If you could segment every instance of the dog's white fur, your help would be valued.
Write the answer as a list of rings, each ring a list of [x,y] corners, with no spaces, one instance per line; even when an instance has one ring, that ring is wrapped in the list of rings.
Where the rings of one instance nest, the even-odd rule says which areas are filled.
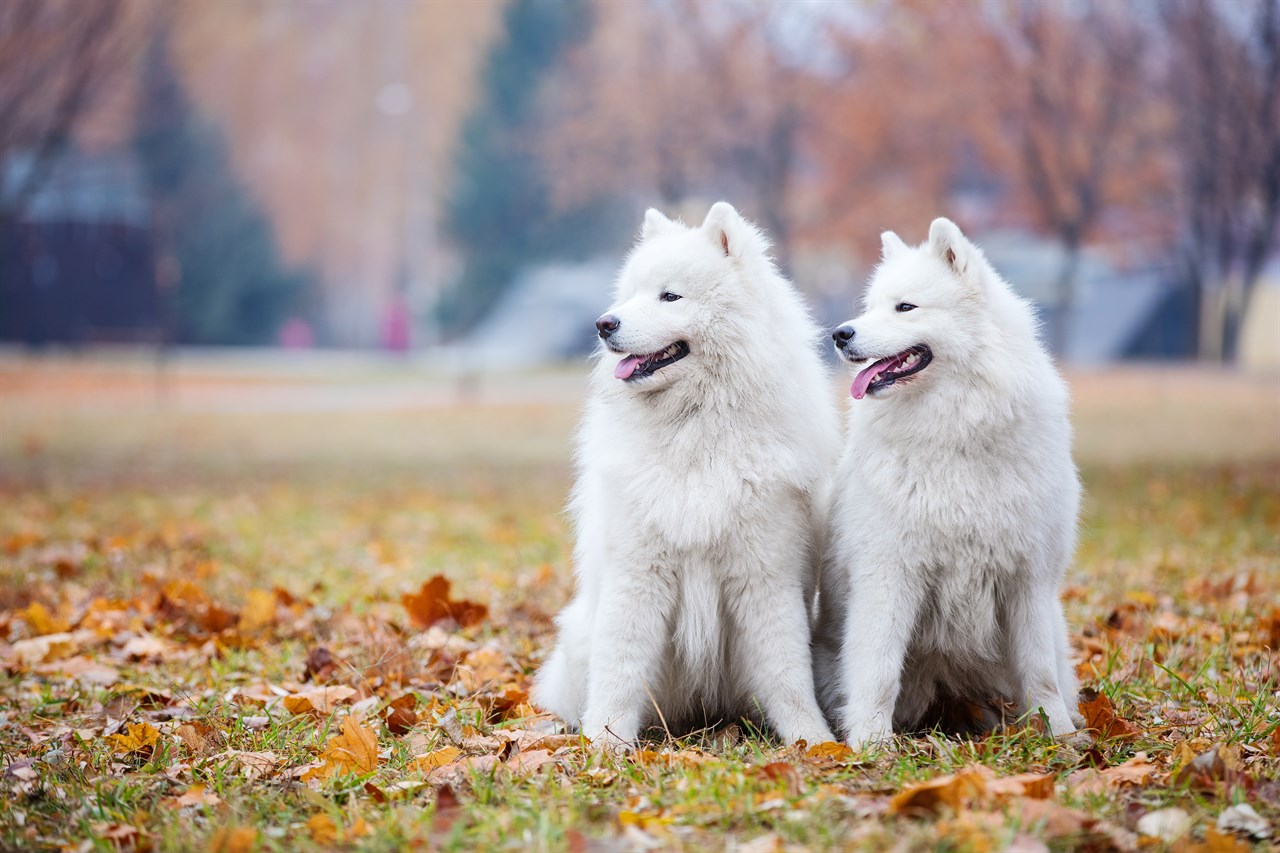
[[[764,236],[725,202],[714,204],[701,228],[689,228],[649,209],[638,244],[620,272],[611,314],[621,321],[618,330],[599,349],[577,447],[578,478],[569,503],[576,530],[576,593],[558,619],[558,644],[537,675],[532,698],[599,743],[630,746],[648,724],[686,729],[747,716],[765,722],[786,741],[824,742],[833,738],[818,706],[812,679],[809,617],[826,486],[839,451],[838,415],[817,345],[820,336],[796,291],[774,268]],[[689,355],[648,377],[624,383],[613,375],[621,355],[658,352],[679,339],[689,343]],[[677,302],[661,301],[664,290],[682,296]]]
[[[1067,388],[1038,339],[1032,307],[1014,293],[951,220],[934,220],[926,244],[909,248],[891,231],[882,235],[883,257],[868,286],[863,314],[851,322],[855,334],[841,354],[857,368],[923,343],[932,349],[933,361],[920,372],[850,402],[847,443],[834,486],[829,549],[821,583],[815,661],[822,702],[851,746],[885,740],[894,728],[911,730],[936,701],[949,696],[981,701],[994,694],[1016,702],[1020,714],[1042,709],[1054,736],[1074,731],[1076,686],[1058,589],[1075,547],[1080,487],[1072,457]],[[919,307],[899,312],[901,302]]]

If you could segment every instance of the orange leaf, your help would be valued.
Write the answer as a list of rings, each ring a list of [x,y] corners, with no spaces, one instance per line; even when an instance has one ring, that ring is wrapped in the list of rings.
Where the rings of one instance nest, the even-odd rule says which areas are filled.
[[[451,619],[461,627],[468,627],[482,621],[487,615],[487,609],[485,605],[464,600],[454,601],[449,598],[450,583],[443,575],[436,575],[424,583],[418,593],[402,595],[402,602],[415,624],[424,629],[428,628],[440,621]]]
[[[42,635],[60,633],[69,630],[69,622],[53,614],[41,602],[32,602],[28,607],[14,614],[26,622],[33,635]]]
[[[252,827],[234,827],[220,830],[211,837],[207,853],[250,853],[257,847],[257,830]]]
[[[198,784],[193,786],[180,796],[164,801],[170,804],[179,807],[198,805],[216,806],[223,801],[217,795],[206,791],[206,786]]]
[[[274,592],[262,589],[250,589],[246,594],[246,603],[241,613],[241,620],[239,624],[240,631],[244,633],[251,633],[256,632],[272,624],[276,617],[277,597]]]
[[[1116,739],[1127,740],[1135,738],[1143,730],[1132,723],[1117,716],[1109,697],[1104,693],[1090,689],[1083,689],[1080,694],[1081,700],[1078,704],[1079,710],[1085,718],[1087,727],[1097,732],[1102,739]]]
[[[326,813],[316,813],[305,823],[311,838],[319,844],[332,844],[336,842],[338,837],[338,830],[336,824]]]
[[[322,765],[308,770],[301,777],[302,781],[325,780],[337,775],[352,773],[364,774],[373,772],[378,767],[379,759],[375,732],[352,717],[348,717],[343,720],[340,734],[330,739],[321,754]]]
[[[975,803],[982,799],[986,792],[987,775],[976,768],[965,768],[957,773],[945,775],[905,789],[891,799],[889,810],[891,814],[920,811],[935,811],[944,806],[957,810]]]
[[[118,754],[128,754],[139,752],[151,753],[158,742],[160,736],[160,732],[145,722],[128,724],[126,733],[109,735],[107,739],[112,745],[113,751]]]
[[[457,761],[463,755],[462,750],[456,747],[450,746],[417,756],[413,760],[411,767],[422,772],[427,772]]]

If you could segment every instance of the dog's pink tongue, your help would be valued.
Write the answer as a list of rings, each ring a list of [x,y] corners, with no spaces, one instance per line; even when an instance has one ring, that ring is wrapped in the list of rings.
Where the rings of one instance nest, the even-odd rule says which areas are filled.
[[[626,380],[631,376],[643,360],[640,356],[629,355],[618,363],[615,369],[615,377],[621,380]]]
[[[867,390],[878,375],[888,369],[891,363],[887,360],[882,360],[874,363],[858,373],[851,386],[851,394],[854,399],[862,399],[866,394]]]

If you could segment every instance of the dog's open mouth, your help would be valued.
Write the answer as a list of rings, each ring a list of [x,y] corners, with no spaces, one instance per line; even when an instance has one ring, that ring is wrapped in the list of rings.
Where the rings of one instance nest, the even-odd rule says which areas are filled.
[[[862,399],[867,393],[880,390],[923,370],[932,360],[932,351],[926,344],[918,344],[899,353],[876,361],[858,373],[851,387],[851,393],[854,399]]]
[[[677,341],[660,351],[644,355],[628,355],[619,362],[615,370],[615,378],[627,381],[633,381],[652,375],[663,368],[680,360],[689,354],[690,348],[685,341]]]

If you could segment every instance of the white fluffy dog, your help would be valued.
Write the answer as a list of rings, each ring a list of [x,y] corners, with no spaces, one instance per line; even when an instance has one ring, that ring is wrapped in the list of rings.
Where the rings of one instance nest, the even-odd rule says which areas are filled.
[[[809,620],[825,484],[838,454],[838,416],[817,346],[819,335],[795,289],[774,270],[764,237],[724,202],[713,205],[701,228],[689,228],[649,209],[638,244],[620,272],[613,306],[597,322],[601,340],[577,447],[578,478],[569,505],[576,525],[576,594],[558,618],[558,644],[537,676],[532,698],[605,746],[631,745],[649,724],[684,730],[747,716],[765,722],[786,741],[825,742],[833,737],[817,704],[812,678]]]
[[[866,293],[864,314],[834,330],[837,353],[855,366],[847,445],[834,486],[829,553],[823,569],[815,657],[822,702],[850,745],[866,744],[921,725],[929,711],[951,699],[1014,701],[1020,715],[1042,709],[1054,736],[1074,732],[1076,689],[1058,588],[1074,551],[1080,488],[1072,457],[1067,388],[1039,341],[1032,308],[1012,291],[953,222],[942,218],[933,221],[927,243],[909,248],[891,231],[882,235],[883,256]]]

